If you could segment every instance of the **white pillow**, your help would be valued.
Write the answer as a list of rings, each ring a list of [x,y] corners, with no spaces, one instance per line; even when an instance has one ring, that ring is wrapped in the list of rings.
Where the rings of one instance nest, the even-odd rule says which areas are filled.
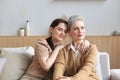
[[[1,53],[4,52],[5,53],[9,53],[7,52],[12,53],[24,55],[30,57],[32,57],[34,54],[34,49],[30,46],[26,46],[28,47],[22,47],[10,48],[1,48]]]
[[[100,59],[100,52],[97,52],[96,58],[96,62],[95,66],[97,74],[99,78],[99,80],[103,80],[103,78],[101,70]]]
[[[31,47],[20,47],[18,48],[2,48],[0,56],[3,57],[5,57],[7,60],[2,71],[0,78],[0,80],[19,80],[19,79],[25,72],[28,66],[31,62],[32,61],[32,57],[34,54],[34,49]]]
[[[3,69],[4,65],[6,61],[6,58],[0,58],[0,76]]]

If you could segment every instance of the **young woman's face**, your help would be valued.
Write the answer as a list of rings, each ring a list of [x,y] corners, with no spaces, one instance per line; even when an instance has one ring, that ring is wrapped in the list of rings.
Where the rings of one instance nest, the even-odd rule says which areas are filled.
[[[52,34],[52,38],[56,41],[58,42],[63,40],[66,36],[67,32],[67,25],[64,23],[60,23],[54,28],[50,27],[50,31]]]
[[[69,32],[70,35],[74,41],[83,40],[85,36],[85,27],[84,22],[79,20],[80,21],[76,21],[73,23]]]

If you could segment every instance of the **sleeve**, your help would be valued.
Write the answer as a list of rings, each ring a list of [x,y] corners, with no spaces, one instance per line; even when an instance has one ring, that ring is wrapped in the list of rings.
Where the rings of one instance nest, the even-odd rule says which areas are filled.
[[[53,80],[57,80],[59,76],[63,76],[65,69],[65,61],[64,50],[63,49],[59,51],[56,61],[54,67]]]
[[[87,56],[85,56],[84,60],[85,59],[83,66],[78,72],[79,73],[77,73],[69,78],[71,78],[71,80],[87,80],[89,76],[94,70],[94,66],[96,61],[96,57],[97,49],[96,45],[91,45],[91,46],[87,52],[87,54],[86,52]]]
[[[39,58],[40,57],[44,57],[49,56],[50,52],[53,52],[51,51],[50,50],[50,49],[46,41],[47,40],[38,40],[36,44],[35,51],[35,55]]]

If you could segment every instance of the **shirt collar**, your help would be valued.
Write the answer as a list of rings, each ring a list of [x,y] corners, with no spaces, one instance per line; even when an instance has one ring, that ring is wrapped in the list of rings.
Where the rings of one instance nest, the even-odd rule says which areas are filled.
[[[78,48],[76,51],[72,43],[71,42],[68,46],[68,50],[72,49],[74,52],[78,52],[78,51],[80,48],[80,43],[77,48]]]

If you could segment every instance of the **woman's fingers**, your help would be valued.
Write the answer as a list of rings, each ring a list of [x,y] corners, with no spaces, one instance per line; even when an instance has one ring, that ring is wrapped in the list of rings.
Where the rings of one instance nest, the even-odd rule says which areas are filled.
[[[85,40],[81,43],[80,48],[81,53],[85,53],[89,48],[90,44],[88,40]]]

